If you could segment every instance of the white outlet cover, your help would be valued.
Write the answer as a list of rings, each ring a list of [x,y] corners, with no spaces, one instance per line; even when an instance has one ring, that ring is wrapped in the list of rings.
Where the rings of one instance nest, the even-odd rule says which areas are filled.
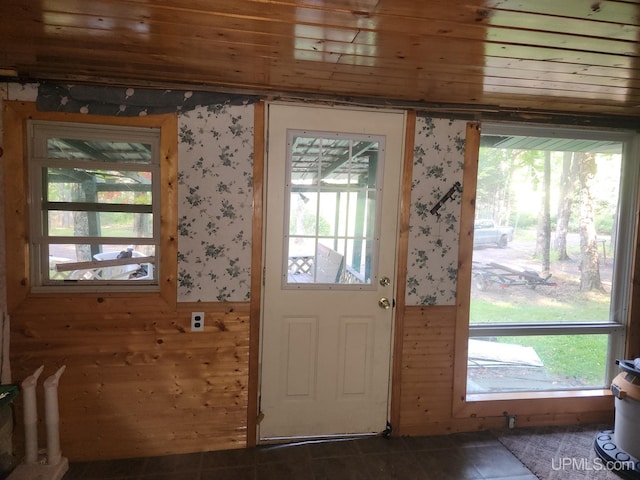
[[[192,312],[191,317],[191,331],[194,332],[203,332],[204,330],[204,312]]]

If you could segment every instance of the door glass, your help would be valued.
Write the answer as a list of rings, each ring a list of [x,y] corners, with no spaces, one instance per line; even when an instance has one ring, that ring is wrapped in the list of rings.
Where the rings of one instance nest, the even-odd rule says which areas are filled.
[[[382,165],[383,137],[346,135],[303,131],[290,131],[288,142],[289,152],[287,180],[288,213],[285,228],[286,247],[285,284],[300,289],[303,285],[332,284],[371,285],[374,274],[378,210],[375,205],[381,185],[377,184],[378,174]]]

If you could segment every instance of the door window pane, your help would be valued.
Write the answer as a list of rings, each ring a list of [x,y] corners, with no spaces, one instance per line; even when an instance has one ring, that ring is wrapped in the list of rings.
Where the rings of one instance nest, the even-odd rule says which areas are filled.
[[[288,174],[288,221],[287,264],[285,268],[288,273],[286,283],[300,288],[304,284],[349,284],[370,285],[375,265],[376,228],[378,213],[376,206],[377,195],[382,186],[377,184],[378,170],[382,165],[381,150],[382,138],[369,136],[347,138],[343,135],[306,132],[290,132]]]

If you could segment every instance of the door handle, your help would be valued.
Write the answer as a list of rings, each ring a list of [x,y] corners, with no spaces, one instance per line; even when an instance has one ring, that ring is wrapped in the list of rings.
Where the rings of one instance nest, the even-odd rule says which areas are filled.
[[[378,304],[380,308],[387,309],[391,308],[391,303],[388,298],[384,297],[383,297],[379,299]]]

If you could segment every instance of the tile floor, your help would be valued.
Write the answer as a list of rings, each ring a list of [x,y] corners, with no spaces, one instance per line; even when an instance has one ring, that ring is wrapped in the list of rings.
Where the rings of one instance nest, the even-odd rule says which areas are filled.
[[[329,479],[334,480],[413,479],[454,480],[497,479],[506,480],[536,480],[535,476],[489,432],[478,432],[429,437],[406,437],[386,439],[381,437],[372,437],[326,442],[311,442],[302,444],[261,446],[256,448],[159,457],[79,463],[72,463],[63,480],[119,479],[124,480],[315,480]]]

